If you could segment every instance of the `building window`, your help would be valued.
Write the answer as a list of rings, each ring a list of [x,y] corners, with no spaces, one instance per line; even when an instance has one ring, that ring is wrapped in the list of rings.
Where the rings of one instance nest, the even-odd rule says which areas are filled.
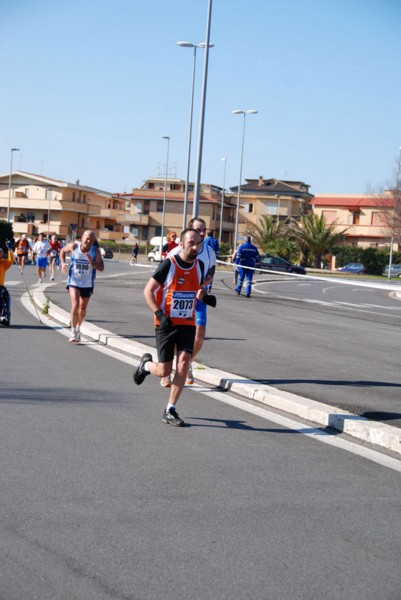
[[[254,206],[253,203],[248,203],[244,205],[244,213],[252,213],[254,212],[253,209]],[[267,213],[270,214],[276,214],[276,212],[272,213]]]
[[[278,213],[278,202],[274,201],[275,202],[270,202],[270,200],[267,204],[266,209],[266,214],[271,215],[277,215]],[[250,212],[252,211],[247,211]]]
[[[76,194],[77,193],[73,192],[72,197],[72,202],[76,202]]]
[[[360,212],[359,210],[357,211],[353,211],[352,216],[352,224],[355,225],[359,225],[360,221]]]
[[[371,220],[371,224],[374,226],[383,226],[388,225],[384,214],[379,212],[372,212]]]
[[[84,194],[83,197],[83,203],[86,203],[87,201],[86,194]]]
[[[323,210],[322,213],[323,216],[325,220],[328,225],[333,223],[336,219],[337,215],[337,212],[335,211],[327,211]]]
[[[29,188],[25,188],[25,197],[28,198],[29,198]]]
[[[148,189],[150,190],[155,188],[153,187],[155,187],[153,182],[149,182],[148,185]]]
[[[48,200],[52,200],[52,190],[50,189],[46,189],[45,194],[45,199]]]
[[[35,213],[27,213],[27,222],[30,223],[34,223],[35,221]]]
[[[161,226],[156,226],[155,229],[155,236],[160,236],[161,234]]]
[[[157,201],[157,206],[156,210],[158,213],[162,213],[163,211],[163,201]]]
[[[143,208],[143,215],[149,215],[150,209],[150,202],[146,200],[144,203]]]
[[[148,227],[142,227],[142,240],[146,241],[148,240],[149,230],[148,232]]]

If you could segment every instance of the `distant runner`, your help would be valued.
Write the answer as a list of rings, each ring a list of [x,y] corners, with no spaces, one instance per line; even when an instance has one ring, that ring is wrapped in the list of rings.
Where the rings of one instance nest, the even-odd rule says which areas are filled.
[[[94,282],[97,271],[104,272],[104,265],[99,248],[94,245],[96,240],[94,231],[87,230],[82,236],[81,242],[72,242],[63,247],[60,252],[60,261],[61,269],[64,274],[68,273],[67,288],[69,292],[71,303],[71,334],[69,340],[71,342],[80,342],[81,338],[80,333],[80,327],[85,318],[87,306],[94,289]],[[65,261],[67,253],[71,253],[71,263],[69,267]]]

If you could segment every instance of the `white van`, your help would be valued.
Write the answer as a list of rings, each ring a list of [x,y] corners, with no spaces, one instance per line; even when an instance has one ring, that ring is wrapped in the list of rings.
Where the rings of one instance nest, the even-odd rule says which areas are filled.
[[[154,247],[148,254],[147,257],[149,262],[159,262],[161,261],[161,257],[160,246],[156,246],[158,247]]]

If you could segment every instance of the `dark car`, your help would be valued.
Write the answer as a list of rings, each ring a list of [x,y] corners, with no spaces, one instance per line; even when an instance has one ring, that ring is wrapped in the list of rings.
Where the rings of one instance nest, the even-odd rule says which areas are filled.
[[[365,273],[365,268],[363,264],[359,263],[349,263],[344,266],[337,269],[337,270],[342,272],[349,273],[360,274]]]
[[[100,248],[100,253],[101,251],[102,258],[112,259],[114,255],[112,250],[106,247],[104,248]]]
[[[264,254],[266,255],[261,255],[259,260],[255,263],[255,268],[258,269],[268,270],[301,274],[306,275],[306,270],[303,266],[295,265],[284,259],[280,257],[276,256],[272,256],[268,254]]]

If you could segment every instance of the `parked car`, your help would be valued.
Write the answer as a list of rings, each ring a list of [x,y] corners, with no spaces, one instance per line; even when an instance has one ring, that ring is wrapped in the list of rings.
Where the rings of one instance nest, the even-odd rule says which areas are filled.
[[[156,247],[155,247],[147,254],[148,261],[153,262],[159,262],[161,261],[161,257],[160,246]]]
[[[339,271],[347,273],[360,274],[367,272],[363,264],[359,263],[349,263],[344,266],[337,269]]]
[[[102,258],[112,259],[114,255],[112,250],[106,247],[107,248],[100,248],[100,251]]]
[[[390,273],[391,277],[400,277],[401,279],[401,265],[399,264],[392,264],[391,267],[391,271]],[[389,266],[387,265],[383,271],[383,275],[387,277],[389,276]]]
[[[306,274],[306,270],[303,266],[295,265],[284,259],[280,257],[276,256],[272,256],[268,254],[260,255],[260,259],[256,262],[255,267],[257,269],[269,270],[302,274]]]

